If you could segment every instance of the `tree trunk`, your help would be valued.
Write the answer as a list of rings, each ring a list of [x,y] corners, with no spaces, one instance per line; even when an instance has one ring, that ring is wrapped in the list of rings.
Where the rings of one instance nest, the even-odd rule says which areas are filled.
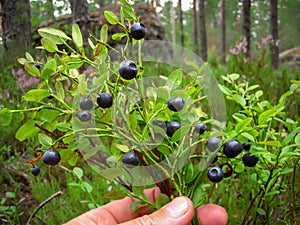
[[[175,11],[173,6],[171,3],[170,10],[170,16],[171,30],[171,34],[172,42],[175,43],[176,43],[176,34],[175,29],[176,31],[175,20]]]
[[[206,30],[205,13],[205,0],[199,0],[199,14],[200,30],[199,28],[200,34],[200,55],[204,61],[207,61],[207,43]]]
[[[99,4],[100,8],[105,6],[105,0],[99,0]]]
[[[183,22],[183,18],[182,5],[182,1],[180,0],[178,0],[178,5],[179,21],[179,25],[180,39],[180,43],[183,48],[184,46],[184,37]]]
[[[272,68],[276,69],[278,68],[279,58],[278,36],[278,0],[270,0],[270,24],[272,39],[270,46],[271,58],[271,64]]]
[[[224,64],[225,64],[226,60],[226,21],[225,4],[225,0],[221,0],[221,57],[221,63]]]
[[[47,0],[47,13],[49,18],[54,18],[54,7],[53,0]]]
[[[193,0],[193,34],[194,48],[194,52],[197,53],[199,52],[198,38],[198,34],[197,19],[197,0]]]
[[[30,6],[30,0],[0,0],[2,11],[2,32],[3,44],[6,49],[11,49],[12,45],[16,44],[16,49],[22,49],[31,46],[31,23],[30,19],[31,15]]]
[[[243,0],[243,34],[245,38],[247,43],[246,44],[246,54],[247,58],[251,58],[251,10],[250,12],[251,6],[251,0]]]
[[[87,0],[70,0],[71,7],[72,13],[73,23],[77,23],[79,26],[81,30],[84,41],[86,44],[89,37],[89,33],[91,29],[90,26],[90,20],[89,9]]]

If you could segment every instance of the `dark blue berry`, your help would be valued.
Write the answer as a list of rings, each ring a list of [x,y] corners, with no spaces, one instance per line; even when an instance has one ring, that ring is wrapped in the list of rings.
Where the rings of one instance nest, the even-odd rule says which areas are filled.
[[[243,144],[243,147],[245,151],[249,151],[251,147],[251,143],[249,142],[247,142]]]
[[[153,120],[152,124],[161,128],[166,131],[167,127],[167,125],[165,121],[159,120]]]
[[[34,176],[38,176],[40,173],[40,168],[38,166],[34,166],[31,168],[31,172]]]
[[[181,127],[181,124],[179,122],[175,121],[167,123],[167,132],[166,132],[169,137],[172,137],[175,132]]]
[[[202,134],[206,131],[207,127],[206,124],[202,123],[203,122],[198,122],[195,126],[195,132],[200,133],[198,134]]]
[[[219,182],[223,179],[224,175],[223,171],[222,170],[219,166],[217,166],[209,168],[207,175],[209,180],[213,182]]]
[[[139,161],[139,159],[137,155],[133,152],[128,152],[130,153],[125,154],[122,161],[125,165],[126,164],[127,167],[134,167],[138,165]]]
[[[206,147],[212,152],[213,152],[218,149],[221,144],[221,140],[219,138],[213,137],[208,139]]]
[[[176,112],[180,111],[184,106],[184,100],[182,98],[178,97],[173,97],[175,98],[170,99],[167,104],[169,109]]]
[[[245,166],[249,167],[253,167],[257,164],[259,159],[258,158],[257,156],[252,154],[252,156],[250,152],[246,152],[243,156],[242,160]]]
[[[86,122],[90,120],[92,116],[90,112],[86,110],[84,110],[80,112],[79,111],[78,116],[79,120],[83,122]]]
[[[43,162],[47,165],[55,165],[59,163],[61,159],[60,153],[57,150],[51,149],[49,150],[48,150],[43,154],[42,158]]]
[[[147,31],[145,26],[141,23],[135,23],[131,26],[130,31],[130,33],[133,38],[137,40],[143,39],[145,37],[146,33],[146,31]]]
[[[243,150],[244,147],[243,146],[239,141],[235,140],[230,140],[226,142],[224,146],[223,153],[229,158],[233,158],[240,154]]]
[[[81,99],[81,100],[79,104],[81,109],[84,110],[90,110],[92,109],[94,104],[92,100],[89,98],[85,98]]]
[[[97,105],[98,103],[99,107],[104,108],[110,108],[113,104],[113,96],[109,93],[101,93],[97,99]]]
[[[119,70],[118,70],[120,75],[123,79],[130,80],[136,77],[138,72],[138,68],[134,61],[129,60],[125,60],[121,62],[119,66]]]

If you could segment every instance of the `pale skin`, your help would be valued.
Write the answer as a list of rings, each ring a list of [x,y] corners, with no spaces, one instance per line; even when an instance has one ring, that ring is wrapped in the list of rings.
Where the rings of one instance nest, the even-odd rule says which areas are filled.
[[[160,209],[150,214],[150,209],[146,209],[136,214],[132,214],[131,204],[135,199],[127,197],[121,200],[114,201],[108,204],[87,212],[68,222],[64,225],[114,225],[118,224],[127,225],[189,225],[194,215],[194,207],[192,201],[185,197],[178,197]],[[208,204],[197,208],[196,213],[197,213],[197,217],[201,225],[227,225],[228,217],[225,209],[220,206],[213,204]],[[153,188],[144,191],[146,195],[153,203],[160,192],[158,188]]]

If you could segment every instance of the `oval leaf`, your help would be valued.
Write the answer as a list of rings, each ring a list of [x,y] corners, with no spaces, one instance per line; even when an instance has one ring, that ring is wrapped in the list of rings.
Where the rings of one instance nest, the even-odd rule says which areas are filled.
[[[34,101],[39,101],[48,96],[49,96],[49,92],[47,90],[43,89],[35,89],[28,91],[23,97],[23,99],[27,101],[31,101],[36,102]]]
[[[37,133],[38,133],[40,129],[35,126],[36,122],[37,121],[29,121],[21,126],[18,130],[15,136],[19,141],[23,141],[31,137]]]
[[[106,19],[109,23],[113,25],[118,24],[119,20],[117,16],[112,12],[107,10],[105,10],[104,13],[104,15]]]
[[[83,45],[83,40],[81,31],[79,25],[75,23],[75,24],[72,25],[72,38],[77,47],[81,48]]]
[[[12,120],[12,115],[11,110],[7,108],[4,108],[0,110],[0,126],[5,126],[9,125]]]
[[[36,68],[33,64],[29,63],[25,63],[25,69],[30,75],[38,77],[40,76],[40,72],[39,69]]]
[[[41,41],[42,46],[46,49],[45,50],[51,53],[57,52],[58,50],[57,46],[51,39],[47,38],[42,38]]]

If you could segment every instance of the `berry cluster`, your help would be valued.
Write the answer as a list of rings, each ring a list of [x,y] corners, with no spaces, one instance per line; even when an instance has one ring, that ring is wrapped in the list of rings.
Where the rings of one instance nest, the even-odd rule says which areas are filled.
[[[60,154],[57,150],[53,149],[52,149],[45,151],[42,156],[42,158],[43,162],[47,165],[52,165],[50,166],[56,165],[60,162],[61,158]],[[31,172],[34,176],[38,176],[40,173],[40,169],[39,167],[32,164]]]
[[[226,141],[223,147],[223,154],[229,159],[237,157],[243,150],[248,151],[243,155],[242,160],[244,166],[250,167],[254,167],[258,162],[258,158],[256,155],[252,154],[249,152],[251,145],[250,141],[243,144],[241,144],[238,140],[232,139],[234,140],[230,140]],[[224,178],[230,177],[233,173],[233,169],[230,163],[226,162],[227,163],[223,163],[218,166],[214,166],[210,168],[209,169],[207,173],[208,179],[213,182],[219,182]],[[221,144],[221,140],[218,138],[209,138],[207,144],[207,148],[212,151],[214,151],[218,149]],[[211,163],[214,163],[218,160],[216,160]]]

